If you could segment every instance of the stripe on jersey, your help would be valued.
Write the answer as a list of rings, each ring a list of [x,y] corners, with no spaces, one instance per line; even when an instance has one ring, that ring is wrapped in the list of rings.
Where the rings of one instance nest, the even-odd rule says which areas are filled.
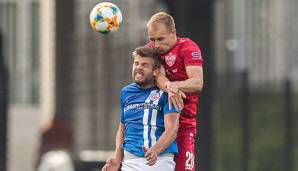
[[[149,148],[149,136],[148,138],[149,132],[149,127],[148,123],[149,117],[149,109],[144,109],[143,123],[144,127],[143,133],[144,141],[144,147]],[[156,138],[155,134],[157,127],[156,128],[157,112],[158,112],[157,109],[152,109],[152,113],[150,125],[151,125],[150,136],[151,145],[152,147],[155,143],[156,145]],[[148,103],[150,103],[150,98],[152,94],[157,93],[159,94],[159,98],[155,99],[153,102],[153,104],[157,106],[160,98],[163,92],[163,91],[156,92],[158,91],[156,90],[152,91],[151,91],[145,102]]]
[[[158,113],[157,109],[153,109],[152,113],[151,124],[152,128],[151,126],[151,134],[150,132],[151,137],[151,141],[152,147],[155,143],[156,145],[156,139],[155,132],[157,128],[156,126],[157,116],[157,111]],[[154,105],[158,105],[159,100],[163,93],[163,91],[159,91],[158,94],[159,92],[159,98],[154,101],[153,103]]]
[[[148,135],[149,129],[148,125],[149,113],[149,108],[148,108],[144,109],[143,123],[144,127],[143,133],[144,143],[144,147],[149,148],[149,140]],[[152,92],[150,94],[145,101],[146,103],[150,103],[150,99],[149,98]]]
[[[157,127],[156,126],[157,112],[156,108],[155,110],[154,108],[152,112],[151,125],[151,133],[150,131],[151,139],[151,143],[152,147],[156,142],[156,138],[155,133]]]

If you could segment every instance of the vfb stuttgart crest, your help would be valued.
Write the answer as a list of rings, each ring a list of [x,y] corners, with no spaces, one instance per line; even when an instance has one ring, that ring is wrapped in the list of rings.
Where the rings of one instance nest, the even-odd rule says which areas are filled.
[[[149,99],[153,101],[154,101],[158,99],[159,99],[160,95],[158,94],[160,93],[154,92],[150,95]]]
[[[166,65],[173,66],[174,64],[176,59],[176,55],[174,55],[170,53],[170,54],[165,56],[165,62],[168,64]]]

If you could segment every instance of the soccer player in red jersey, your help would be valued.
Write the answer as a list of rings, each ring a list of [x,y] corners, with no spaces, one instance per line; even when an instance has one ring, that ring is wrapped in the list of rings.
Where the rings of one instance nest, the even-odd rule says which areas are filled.
[[[173,104],[177,108],[181,110],[179,128],[177,138],[176,140],[178,145],[178,155],[175,156],[176,167],[175,171],[194,171],[195,153],[194,149],[195,147],[194,142],[196,134],[196,116],[198,104],[198,99],[199,93],[202,89],[203,85],[203,69],[202,67],[203,61],[200,50],[197,44],[188,38],[181,38],[177,37],[173,17],[163,12],[159,12],[151,17],[147,24],[149,42],[146,46],[158,49],[160,53],[163,62],[163,66],[161,68],[164,74],[159,74],[156,78],[156,84],[162,89],[169,93],[169,102],[170,108]]]

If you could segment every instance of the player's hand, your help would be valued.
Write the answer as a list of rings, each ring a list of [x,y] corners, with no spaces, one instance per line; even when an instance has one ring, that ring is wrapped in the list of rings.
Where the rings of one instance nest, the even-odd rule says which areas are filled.
[[[172,106],[174,106],[176,110],[181,111],[183,108],[184,107],[183,98],[186,98],[186,96],[184,92],[180,91],[177,92],[179,93],[175,93],[171,91],[168,91],[168,97],[169,109],[172,109]]]
[[[118,171],[118,170],[120,166],[121,162],[116,160],[117,159],[112,158],[107,160],[105,165],[104,166],[101,171]]]
[[[175,93],[178,93],[179,89],[178,85],[174,82],[168,81],[165,86],[168,90],[169,91],[171,91]]]
[[[147,160],[146,165],[152,166],[153,165],[157,162],[157,158],[158,154],[156,152],[149,148],[147,148],[143,146],[144,147],[142,147],[145,154],[144,156],[146,159]]]

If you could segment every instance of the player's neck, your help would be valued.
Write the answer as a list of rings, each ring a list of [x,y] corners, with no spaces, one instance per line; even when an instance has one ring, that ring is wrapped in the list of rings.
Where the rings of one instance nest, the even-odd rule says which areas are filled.
[[[175,39],[173,41],[171,47],[170,45],[170,49],[165,53],[161,55],[164,55],[168,53],[174,48],[176,44],[178,39],[177,38],[176,36]]]
[[[137,83],[138,86],[142,89],[146,89],[150,88],[155,87],[154,81],[153,83],[139,84]]]

